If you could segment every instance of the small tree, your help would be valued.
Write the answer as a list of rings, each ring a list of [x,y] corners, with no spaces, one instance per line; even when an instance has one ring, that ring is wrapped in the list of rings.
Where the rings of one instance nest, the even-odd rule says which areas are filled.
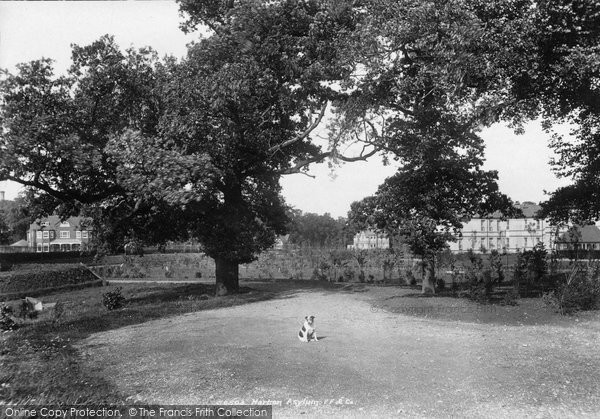
[[[533,249],[518,254],[517,261],[515,267],[515,286],[519,292],[531,292],[533,288],[543,287],[544,283],[548,277],[548,253],[543,243],[539,242]]]
[[[423,293],[430,292],[435,293],[435,255],[447,247],[447,243],[454,240],[462,226],[462,217],[479,213],[488,213],[495,209],[502,209],[509,213],[513,210],[510,200],[498,192],[494,172],[484,172],[477,169],[478,162],[472,157],[461,157],[452,150],[451,143],[447,143],[436,149],[439,154],[441,149],[452,155],[453,161],[440,155],[429,155],[419,164],[412,164],[398,171],[396,175],[388,178],[373,197],[369,197],[358,203],[352,204],[348,219],[359,224],[373,225],[391,234],[399,234],[413,253],[421,258],[425,267],[422,288]]]
[[[358,278],[361,283],[365,281],[365,267],[368,261],[369,253],[367,249],[353,249],[352,255],[359,267],[359,273]]]
[[[496,277],[497,283],[500,284],[504,281],[504,267],[502,261],[501,256],[497,249],[491,251],[489,256],[490,260],[490,266]]]

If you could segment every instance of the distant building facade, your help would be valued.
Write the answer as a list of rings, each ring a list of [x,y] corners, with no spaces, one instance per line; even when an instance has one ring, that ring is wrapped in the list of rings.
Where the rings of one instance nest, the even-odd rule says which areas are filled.
[[[547,249],[554,249],[557,239],[566,229],[557,231],[557,227],[552,225],[546,220],[536,218],[540,206],[532,202],[524,202],[515,206],[522,211],[524,217],[502,219],[501,214],[497,213],[485,218],[473,218],[463,223],[461,233],[455,242],[449,243],[450,251],[458,253],[471,250],[477,253],[485,251],[497,250],[501,252],[514,253],[519,251],[530,250],[534,248],[536,244],[543,243]]]
[[[57,216],[49,216],[32,223],[27,234],[27,239],[28,247],[37,252],[50,252],[71,251],[86,250],[91,247],[92,231],[89,218],[79,217],[71,217],[63,221]]]
[[[596,250],[600,250],[600,229],[595,225],[585,225],[587,226],[573,228],[568,231],[563,233],[556,241],[556,249],[561,251],[568,250],[580,250],[585,251]]]
[[[350,249],[387,249],[390,247],[390,243],[389,239],[386,235],[382,233],[378,233],[372,230],[363,230],[355,235],[353,239],[353,244],[346,246]]]

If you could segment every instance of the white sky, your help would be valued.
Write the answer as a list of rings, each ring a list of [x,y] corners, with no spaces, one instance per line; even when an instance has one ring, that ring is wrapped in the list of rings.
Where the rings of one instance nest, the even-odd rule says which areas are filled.
[[[162,55],[171,54],[180,57],[185,55],[187,43],[196,38],[198,34],[186,35],[178,29],[181,20],[175,1],[118,1],[18,2],[0,1],[0,67],[14,72],[16,63],[47,57],[54,59],[56,72],[61,74],[70,64],[70,43],[85,45],[108,33],[114,36],[121,48],[151,46]],[[540,201],[544,199],[544,190],[552,191],[567,182],[555,178],[548,163],[552,152],[547,148],[549,137],[536,122],[528,124],[525,135],[517,136],[509,129],[499,125],[483,131],[482,135],[486,142],[486,169],[498,170],[500,190],[516,201]],[[333,176],[326,164],[316,165],[309,172],[317,178],[300,175],[285,176],[282,181],[283,193],[288,203],[306,212],[330,213],[334,216],[345,216],[352,202],[374,193],[383,180],[394,173],[394,167],[384,167],[380,160],[376,158],[368,162],[346,164],[336,169]],[[6,199],[13,199],[19,191],[18,185],[0,181],[0,190],[6,191]]]

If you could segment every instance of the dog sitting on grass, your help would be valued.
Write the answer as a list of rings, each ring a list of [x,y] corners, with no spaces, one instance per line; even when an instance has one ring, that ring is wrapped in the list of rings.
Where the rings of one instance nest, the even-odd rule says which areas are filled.
[[[314,326],[314,322],[315,316],[306,316],[304,323],[301,329],[298,334],[299,340],[303,342],[308,342],[311,340],[318,341],[317,335]]]

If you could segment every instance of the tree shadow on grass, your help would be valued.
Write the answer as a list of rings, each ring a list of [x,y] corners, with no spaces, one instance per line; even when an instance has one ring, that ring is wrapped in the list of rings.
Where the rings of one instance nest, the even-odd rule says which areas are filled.
[[[541,298],[524,298],[518,299],[511,304],[505,304],[502,299],[480,302],[464,297],[454,296],[450,294],[434,295],[427,295],[411,293],[405,293],[396,295],[377,295],[371,302],[373,312],[385,312],[385,313],[452,322],[459,322],[511,326],[537,326],[548,325],[564,327],[571,327],[576,324],[574,317],[560,315],[544,304]],[[599,315],[592,313],[580,314],[579,316],[600,319]]]

